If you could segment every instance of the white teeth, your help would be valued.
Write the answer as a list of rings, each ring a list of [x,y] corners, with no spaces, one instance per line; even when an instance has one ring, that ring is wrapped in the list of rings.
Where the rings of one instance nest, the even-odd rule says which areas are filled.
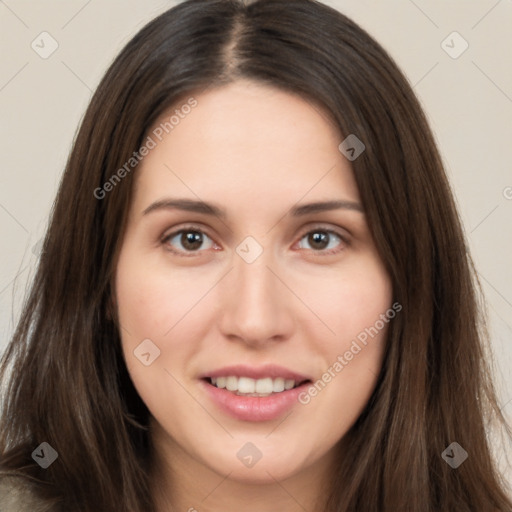
[[[256,396],[267,396],[273,393],[277,393],[294,388],[296,384],[296,381],[292,379],[277,378],[273,379],[269,377],[260,379],[254,379],[247,377],[226,376],[228,377],[221,377],[211,378],[211,384],[219,388],[224,388],[230,391],[240,394]]]
[[[273,392],[280,392],[284,391],[285,387],[285,379],[281,378],[277,378],[273,380]]]
[[[238,380],[238,387],[237,391],[241,393],[254,393],[255,391],[256,385],[256,381],[253,379],[245,377],[240,377]]]
[[[238,378],[234,376],[230,376],[226,378],[226,389],[229,391],[237,391],[238,389]]]
[[[294,380],[290,380],[286,379],[284,384],[285,388],[285,390],[288,390],[293,388],[295,384],[295,382]]]
[[[264,378],[262,379],[258,379],[255,383],[255,392],[258,393],[265,394],[269,394],[273,392],[273,382],[271,378]]]

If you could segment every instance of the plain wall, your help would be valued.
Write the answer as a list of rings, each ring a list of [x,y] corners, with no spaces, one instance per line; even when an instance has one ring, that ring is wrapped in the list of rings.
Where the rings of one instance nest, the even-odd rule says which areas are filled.
[[[353,18],[386,48],[405,72],[424,107],[439,144],[460,210],[472,254],[480,276],[487,300],[502,410],[512,418],[512,202],[512,69],[510,62],[512,43],[512,1],[386,0],[331,0],[324,2]],[[112,60],[133,35],[151,19],[175,3],[161,1],[113,0],[65,1],[7,0],[0,3],[0,43],[2,50],[2,65],[0,69],[1,160],[0,167],[0,352],[11,336],[28,280],[32,277],[41,238],[74,135],[93,91]],[[59,46],[47,59],[40,56],[51,49],[52,40],[41,32],[48,32]],[[468,48],[460,55],[467,42]]]

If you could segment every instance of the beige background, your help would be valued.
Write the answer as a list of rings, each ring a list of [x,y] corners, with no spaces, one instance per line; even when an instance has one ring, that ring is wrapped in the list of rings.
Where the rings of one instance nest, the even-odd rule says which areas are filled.
[[[500,405],[512,417],[512,168],[511,164],[512,128],[512,68],[510,64],[512,44],[512,0],[430,0],[328,0],[328,4],[347,14],[366,29],[388,50],[405,72],[424,106],[439,143],[456,196],[471,248],[488,302],[493,345],[496,355],[496,375],[500,385]],[[157,0],[138,1],[134,0],[0,0],[0,26],[2,57],[0,72],[1,157],[0,172],[0,312],[0,352],[11,334],[28,279],[33,273],[38,247],[76,129],[95,87],[115,55],[143,25],[176,2]],[[30,45],[32,44],[51,49],[49,36],[39,36],[45,30],[58,44],[57,50],[45,60]],[[466,44],[470,46],[457,58],[453,58]]]

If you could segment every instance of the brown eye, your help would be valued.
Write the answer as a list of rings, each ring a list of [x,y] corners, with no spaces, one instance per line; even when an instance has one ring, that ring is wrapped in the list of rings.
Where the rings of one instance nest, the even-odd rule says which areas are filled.
[[[326,233],[322,232],[314,232],[307,235],[308,242],[313,249],[319,249],[321,250],[326,248],[329,243],[329,239],[330,235]]]
[[[339,234],[331,230],[316,229],[305,234],[301,239],[298,247],[308,249],[317,252],[323,252],[327,253],[336,252],[342,249],[344,244],[346,244],[346,240]],[[306,241],[307,247],[303,247],[304,241]]]
[[[169,245],[174,252],[182,253],[191,252],[200,252],[199,249],[210,248],[213,246],[213,242],[206,234],[199,230],[183,229],[182,230],[172,233],[163,240],[163,243]],[[207,243],[205,248],[205,242]]]

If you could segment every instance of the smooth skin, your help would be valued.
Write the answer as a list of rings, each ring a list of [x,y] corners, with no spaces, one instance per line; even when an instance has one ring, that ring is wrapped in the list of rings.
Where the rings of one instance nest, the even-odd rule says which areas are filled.
[[[152,482],[159,512],[174,510],[272,512],[315,510],[332,473],[336,446],[360,415],[373,391],[382,364],[387,332],[387,325],[306,405],[299,403],[277,420],[258,422],[243,421],[227,415],[216,406],[202,388],[199,376],[223,366],[276,364],[317,379],[345,353],[358,334],[375,323],[392,305],[392,285],[370,234],[360,199],[350,162],[337,149],[343,138],[324,112],[299,96],[247,80],[242,80],[195,95],[198,105],[152,148],[136,170],[136,186],[115,275],[116,300],[125,360],[135,387],[151,413],[151,435],[156,455]],[[154,203],[173,198],[213,203],[225,211],[225,217],[167,207],[148,209]],[[346,201],[351,206],[292,217],[290,209],[306,204],[333,200]],[[263,253],[250,264],[236,252],[237,248],[249,235],[261,246]],[[159,348],[161,355],[146,367],[133,352],[147,338]],[[261,451],[262,457],[251,469],[242,464],[236,454],[249,441]],[[175,106],[155,123],[155,128],[175,110]]]

